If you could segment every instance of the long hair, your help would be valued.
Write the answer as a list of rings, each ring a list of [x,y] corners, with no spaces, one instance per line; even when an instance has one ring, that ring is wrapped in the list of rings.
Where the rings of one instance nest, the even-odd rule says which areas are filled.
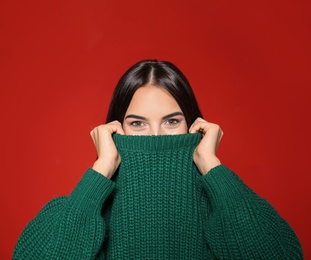
[[[125,114],[133,96],[137,89],[148,84],[161,87],[167,90],[173,97],[181,108],[186,120],[188,129],[197,117],[202,117],[198,104],[192,89],[188,81],[184,75],[175,65],[168,61],[148,60],[144,60],[135,64],[124,73],[117,84],[113,94],[106,119],[106,123],[116,120],[123,123]]]

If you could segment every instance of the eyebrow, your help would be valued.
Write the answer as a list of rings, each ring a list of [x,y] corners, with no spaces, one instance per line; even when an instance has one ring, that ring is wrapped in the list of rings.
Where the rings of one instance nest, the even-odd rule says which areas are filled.
[[[125,119],[130,118],[132,118],[142,120],[146,120],[146,118],[138,115],[132,114],[130,114],[126,116]]]
[[[178,115],[183,116],[185,115],[181,112],[175,112],[170,114],[169,114],[163,117],[162,119],[166,119],[176,116],[180,116]]]
[[[162,117],[163,120],[176,116],[183,116],[185,115],[181,112],[175,112],[170,114],[163,116],[165,117]],[[130,118],[132,118],[142,120],[147,120],[147,118],[145,118],[145,117],[133,114],[130,114],[126,116],[125,119]]]

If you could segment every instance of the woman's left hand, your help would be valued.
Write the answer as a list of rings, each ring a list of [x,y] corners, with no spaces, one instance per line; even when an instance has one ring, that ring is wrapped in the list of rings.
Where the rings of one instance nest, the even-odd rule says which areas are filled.
[[[206,174],[213,168],[221,164],[220,160],[217,158],[216,153],[220,142],[223,135],[223,131],[221,129],[219,125],[208,122],[203,119],[199,117],[194,122],[189,129],[189,133],[193,133],[202,132],[203,136],[200,142],[196,148],[194,152],[193,157],[194,162],[203,176]]]

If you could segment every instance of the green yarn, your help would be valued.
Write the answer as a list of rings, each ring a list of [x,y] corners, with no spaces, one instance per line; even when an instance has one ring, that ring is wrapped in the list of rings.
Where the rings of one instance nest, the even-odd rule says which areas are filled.
[[[192,159],[193,152],[201,138],[201,134],[194,134],[155,136],[124,136],[115,134],[113,138],[121,157],[121,165],[111,181],[91,169],[87,171],[72,193],[67,197],[59,197],[49,202],[25,229],[18,242],[14,252],[14,259],[302,259],[302,251],[297,237],[285,220],[281,218],[268,202],[259,197],[243,183],[239,177],[223,165],[214,168],[206,176],[201,176]]]

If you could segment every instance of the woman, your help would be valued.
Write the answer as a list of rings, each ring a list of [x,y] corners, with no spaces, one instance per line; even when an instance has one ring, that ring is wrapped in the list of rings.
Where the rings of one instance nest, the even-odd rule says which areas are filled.
[[[281,218],[268,202],[258,196],[250,189],[230,170],[224,166],[216,156],[216,151],[223,134],[219,126],[206,121],[202,117],[194,95],[187,80],[180,70],[167,61],[145,60],[133,65],[121,78],[115,89],[107,116],[107,123],[92,129],[91,134],[98,156],[91,169],[88,169],[78,185],[68,197],[59,197],[48,203],[37,216],[25,229],[18,242],[14,252],[14,259],[299,259],[303,258],[300,244],[295,234],[285,220]]]

